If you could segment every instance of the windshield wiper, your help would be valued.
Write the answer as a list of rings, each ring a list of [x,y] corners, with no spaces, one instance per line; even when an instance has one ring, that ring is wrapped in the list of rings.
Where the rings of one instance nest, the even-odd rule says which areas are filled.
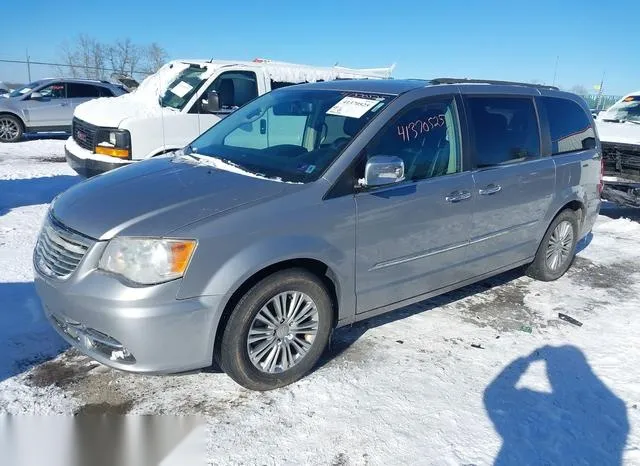
[[[640,121],[632,120],[624,120],[624,122],[628,122],[633,123],[635,124],[640,125]]]

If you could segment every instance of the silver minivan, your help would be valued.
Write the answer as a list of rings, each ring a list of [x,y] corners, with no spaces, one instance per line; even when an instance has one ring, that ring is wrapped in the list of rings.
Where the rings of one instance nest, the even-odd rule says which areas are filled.
[[[247,389],[266,390],[288,385],[310,372],[326,348],[333,329],[428,298],[520,266],[538,280],[554,280],[563,275],[572,263],[577,242],[591,231],[599,211],[602,172],[600,146],[589,109],[580,97],[551,88],[513,83],[443,80],[335,81],[287,87],[259,97],[220,122],[179,152],[112,171],[79,184],[54,199],[33,252],[37,287],[47,317],[67,341],[97,361],[122,370],[147,373],[172,373],[207,367],[215,363]]]

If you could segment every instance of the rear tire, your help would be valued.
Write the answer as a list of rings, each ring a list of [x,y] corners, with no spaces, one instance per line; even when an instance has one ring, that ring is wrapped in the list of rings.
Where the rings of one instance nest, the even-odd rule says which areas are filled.
[[[225,328],[218,357],[221,367],[234,381],[251,390],[265,391],[289,385],[307,375],[317,363],[328,343],[333,319],[332,301],[326,288],[318,277],[303,269],[288,269],[270,275],[256,284],[240,299],[231,314]]]
[[[574,259],[579,231],[578,219],[576,214],[573,210],[567,209],[557,215],[549,227],[542,240],[537,251],[534,261],[530,264],[526,270],[526,274],[535,279],[543,281],[552,281],[557,279],[564,275],[571,265]]]
[[[24,132],[24,127],[22,121],[18,118],[12,115],[4,114],[0,116],[0,142],[10,143],[17,142],[21,140]]]

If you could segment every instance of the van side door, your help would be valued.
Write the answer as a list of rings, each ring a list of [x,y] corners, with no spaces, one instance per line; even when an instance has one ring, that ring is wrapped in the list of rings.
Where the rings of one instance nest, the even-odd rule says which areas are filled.
[[[540,239],[539,230],[543,228],[547,212],[552,201],[555,185],[555,165],[552,158],[543,155],[537,112],[533,95],[471,95],[464,96],[471,138],[475,203],[472,223],[469,253],[470,268],[475,277],[499,270],[514,267],[532,258],[536,252]]]
[[[356,178],[363,178],[366,159],[379,155],[400,157],[404,162],[406,179],[402,182],[370,189],[365,188],[355,195],[357,210],[356,245],[356,280],[357,312],[362,313],[393,304],[428,293],[469,278],[466,262],[466,258],[473,208],[473,179],[470,171],[463,166],[461,145],[459,111],[460,100],[456,95],[428,97],[410,104],[389,121],[372,140],[361,154],[363,161],[356,170]]]

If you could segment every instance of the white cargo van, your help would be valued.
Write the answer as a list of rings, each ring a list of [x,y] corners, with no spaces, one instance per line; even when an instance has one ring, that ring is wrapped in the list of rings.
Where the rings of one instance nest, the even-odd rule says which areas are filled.
[[[373,69],[352,69],[341,67],[317,67],[258,59],[253,61],[177,60],[164,65],[158,72],[144,80],[134,92],[120,97],[97,99],[78,106],[74,114],[71,136],[65,144],[66,158],[71,167],[82,176],[89,177],[137,161],[182,148],[225,116],[254,98],[277,88],[299,83],[345,79],[385,79],[390,77],[394,67]]]

